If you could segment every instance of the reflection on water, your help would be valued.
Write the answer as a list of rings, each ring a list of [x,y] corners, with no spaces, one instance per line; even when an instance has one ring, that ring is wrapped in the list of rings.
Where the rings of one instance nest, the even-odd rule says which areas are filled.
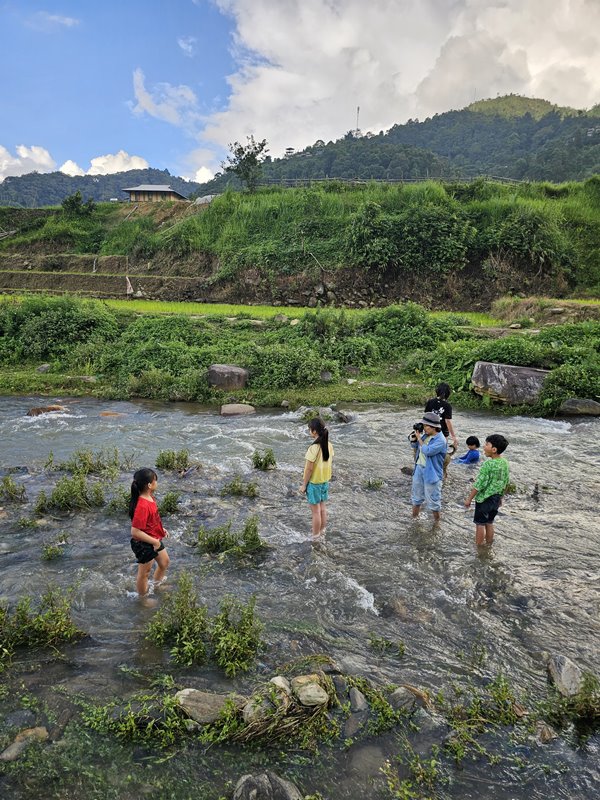
[[[168,520],[172,577],[184,569],[192,572],[203,599],[213,612],[226,591],[244,599],[256,593],[258,613],[266,624],[267,653],[262,655],[265,673],[296,656],[319,651],[329,653],[343,669],[386,682],[417,684],[435,690],[470,673],[462,655],[483,640],[490,674],[501,668],[522,688],[542,690],[545,682],[544,652],[560,651],[588,669],[595,669],[600,640],[597,506],[600,421],[592,420],[568,422],[456,412],[455,427],[461,440],[502,431],[511,443],[506,453],[517,490],[500,509],[493,548],[476,552],[472,516],[462,505],[475,474],[473,469],[452,463],[445,486],[442,524],[435,529],[428,518],[410,519],[410,479],[399,471],[412,460],[406,437],[421,411],[377,408],[359,411],[351,424],[330,423],[336,450],[327,536],[314,543],[310,534],[310,511],[297,491],[305,449],[310,442],[305,427],[293,413],[260,414],[242,418],[223,418],[197,406],[59,399],[68,412],[37,417],[24,416],[29,407],[55,401],[49,399],[0,399],[0,468],[27,465],[30,473],[14,476],[27,489],[29,504],[15,512],[7,507],[0,517],[0,598],[12,600],[49,583],[75,587],[77,621],[91,638],[69,650],[74,663],[56,680],[83,684],[97,696],[113,696],[126,686],[119,665],[150,666],[167,657],[144,642],[141,634],[154,610],[142,607],[133,597],[135,568],[130,552],[127,518],[103,512],[46,518],[40,530],[17,527],[17,517],[30,514],[38,492],[52,485],[57,476],[42,469],[51,451],[58,462],[79,448],[116,448],[136,467],[153,465],[159,450],[186,448],[202,468],[186,477],[159,475],[159,495],[172,488],[182,492],[182,511]],[[232,520],[237,527],[254,511],[260,516],[260,534],[273,548],[257,568],[200,557],[191,544],[191,530]],[[277,470],[251,473],[261,488],[258,500],[220,498],[220,488],[237,472],[249,477],[252,451],[269,447],[276,453]],[[520,779],[505,770],[500,786],[492,784],[483,768],[464,775],[445,791],[448,797],[468,797],[477,789],[494,798],[516,797]],[[597,780],[593,766],[577,760],[572,774],[553,787],[556,796],[575,796]],[[375,656],[367,644],[370,633],[406,643],[406,657],[401,661]],[[51,563],[40,561],[41,544],[63,530],[70,533],[66,557]],[[330,800],[354,796],[341,787],[355,783],[351,763]],[[230,691],[232,684],[217,673],[202,671],[212,689]],[[528,785],[529,798],[546,793],[545,777],[539,776]],[[384,487],[376,491],[362,488],[367,478],[382,478]],[[116,484],[127,488],[132,474],[123,472]]]

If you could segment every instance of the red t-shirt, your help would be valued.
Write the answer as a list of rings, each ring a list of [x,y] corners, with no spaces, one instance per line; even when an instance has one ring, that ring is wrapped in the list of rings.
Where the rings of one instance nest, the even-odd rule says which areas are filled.
[[[143,497],[139,497],[132,521],[132,527],[142,531],[154,538],[160,540],[166,536],[160,517],[156,503]]]

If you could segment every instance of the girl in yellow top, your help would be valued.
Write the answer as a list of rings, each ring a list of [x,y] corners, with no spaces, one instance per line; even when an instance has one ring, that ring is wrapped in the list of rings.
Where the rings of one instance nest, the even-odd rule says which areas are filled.
[[[326,502],[328,498],[329,481],[332,474],[332,461],[334,454],[333,446],[328,441],[329,432],[320,418],[312,418],[308,424],[309,432],[315,442],[308,448],[305,458],[305,463],[301,493],[305,493],[311,507],[312,517],[312,535],[324,534],[327,523],[327,515]]]

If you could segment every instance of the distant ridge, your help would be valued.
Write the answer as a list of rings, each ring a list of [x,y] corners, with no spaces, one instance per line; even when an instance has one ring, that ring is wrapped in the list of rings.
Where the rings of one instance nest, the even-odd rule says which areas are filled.
[[[546,100],[538,98],[528,98],[514,93],[500,97],[475,101],[467,106],[465,110],[492,116],[497,115],[508,119],[525,116],[527,114],[538,120],[550,113],[556,113],[562,117],[575,116],[586,113],[571,107],[555,105]]]

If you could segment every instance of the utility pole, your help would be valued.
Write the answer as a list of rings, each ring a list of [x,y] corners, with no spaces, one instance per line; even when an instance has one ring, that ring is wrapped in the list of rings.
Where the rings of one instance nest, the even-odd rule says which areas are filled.
[[[357,106],[356,125],[355,131],[355,135],[358,136],[359,130],[359,118],[360,106]]]

